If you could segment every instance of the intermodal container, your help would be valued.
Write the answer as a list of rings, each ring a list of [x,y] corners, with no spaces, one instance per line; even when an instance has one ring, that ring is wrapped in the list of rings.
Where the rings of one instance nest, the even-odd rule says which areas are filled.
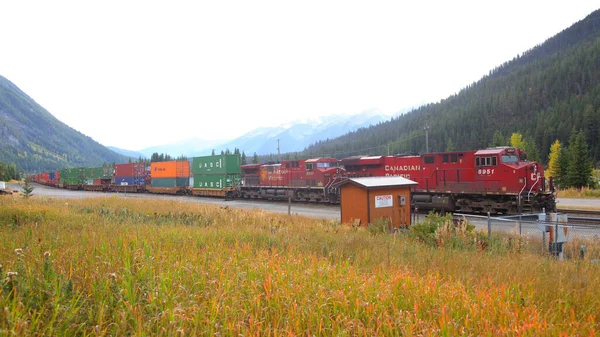
[[[186,160],[184,161],[153,162],[151,165],[150,174],[152,179],[159,178],[184,178],[189,179],[190,173],[190,166],[189,161]]]
[[[241,167],[241,160],[239,155],[216,155],[214,156],[210,156],[194,157],[192,161],[192,173],[195,175],[220,174],[240,174],[241,172],[240,165]]]
[[[122,176],[116,176],[115,179],[115,184],[118,185],[145,185],[145,177],[143,176],[132,177]]]
[[[125,164],[114,164],[114,175],[117,177],[130,177],[145,176],[145,163],[127,163]]]
[[[49,177],[50,182],[51,181],[55,181],[56,177],[56,172],[50,172],[48,173]]]
[[[189,183],[189,177],[184,177],[180,178],[152,178],[151,182],[151,186],[154,187],[168,188],[181,187],[187,187]]]
[[[106,165],[105,163],[105,165],[101,167],[89,168],[85,168],[84,171],[84,177],[87,179],[111,179],[113,176],[113,170],[112,165]]]
[[[60,183],[73,185],[74,184],[83,184],[84,176],[84,169],[82,168],[69,168],[71,169],[66,169],[60,170]]]
[[[47,172],[45,172],[40,174],[40,182],[43,183],[48,183],[50,178],[49,177],[49,173]]]
[[[240,181],[240,175],[236,174],[216,174],[212,175],[194,175],[193,180],[193,187],[196,188],[217,188],[215,189],[230,188],[236,186]]]

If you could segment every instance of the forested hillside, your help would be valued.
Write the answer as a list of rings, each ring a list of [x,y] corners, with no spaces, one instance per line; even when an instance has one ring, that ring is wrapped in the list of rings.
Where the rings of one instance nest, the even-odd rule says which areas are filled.
[[[452,96],[437,103],[424,106],[376,126],[364,128],[335,139],[318,142],[304,151],[305,156],[325,156],[345,157],[350,155],[425,152],[426,144],[424,128],[427,120],[429,128],[429,152],[436,152],[448,150],[472,150],[494,145],[493,139],[500,139],[507,143],[511,134],[518,131],[539,153],[540,159],[545,162],[548,156],[550,145],[557,139],[568,145],[569,137],[577,130],[584,130],[589,148],[595,163],[600,159],[600,9],[584,19],[532,49],[493,70],[486,76]],[[430,78],[435,82],[435,74],[429,74]],[[400,100],[403,93],[397,93]]]
[[[85,166],[87,167],[100,166],[105,162],[124,162],[129,159],[112,151],[79,132],[62,123],[12,83],[0,75],[0,159],[6,163],[15,163],[20,170],[30,173],[56,170],[69,167]]]

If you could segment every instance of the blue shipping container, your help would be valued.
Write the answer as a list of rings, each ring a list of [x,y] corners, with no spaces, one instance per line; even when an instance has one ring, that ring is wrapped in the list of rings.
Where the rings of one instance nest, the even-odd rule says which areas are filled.
[[[55,180],[56,178],[56,173],[54,170],[53,172],[49,172],[49,179],[51,180]]]
[[[145,177],[115,177],[115,185],[145,185]]]

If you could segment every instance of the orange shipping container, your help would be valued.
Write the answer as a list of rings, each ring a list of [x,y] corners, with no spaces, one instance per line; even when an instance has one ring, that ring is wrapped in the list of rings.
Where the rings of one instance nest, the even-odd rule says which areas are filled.
[[[155,162],[151,163],[151,167],[150,174],[152,179],[157,178],[186,178],[190,176],[190,166],[189,161],[169,161],[167,162]]]

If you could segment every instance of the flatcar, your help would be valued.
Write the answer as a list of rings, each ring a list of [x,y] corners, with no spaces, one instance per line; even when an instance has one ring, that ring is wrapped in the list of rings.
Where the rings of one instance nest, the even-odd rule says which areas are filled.
[[[546,187],[543,166],[536,162],[527,161],[525,152],[515,147],[499,147],[475,151],[463,151],[404,156],[367,156],[351,157],[340,160],[340,164],[344,167],[350,177],[381,176],[401,176],[419,183],[413,190],[412,200],[419,209],[433,209],[460,212],[514,214],[518,213],[550,211],[555,210],[555,199],[552,191]]]
[[[305,160],[287,160],[277,163],[240,165],[239,155],[224,155],[196,157],[192,160],[152,163],[149,168],[142,163],[116,164],[110,169],[105,165],[101,168],[77,168],[33,175],[31,180],[44,184],[71,189],[120,192],[143,192],[187,195],[329,203],[340,203],[339,185],[350,177],[389,176],[402,176],[418,183],[413,189],[412,202],[421,210],[433,209],[458,212],[515,214],[519,213],[555,211],[555,200],[552,186],[546,186],[543,167],[539,163],[527,161],[525,151],[512,147],[499,147],[475,151],[462,151],[400,156],[362,156],[350,157],[339,160],[335,158],[316,158]]]

